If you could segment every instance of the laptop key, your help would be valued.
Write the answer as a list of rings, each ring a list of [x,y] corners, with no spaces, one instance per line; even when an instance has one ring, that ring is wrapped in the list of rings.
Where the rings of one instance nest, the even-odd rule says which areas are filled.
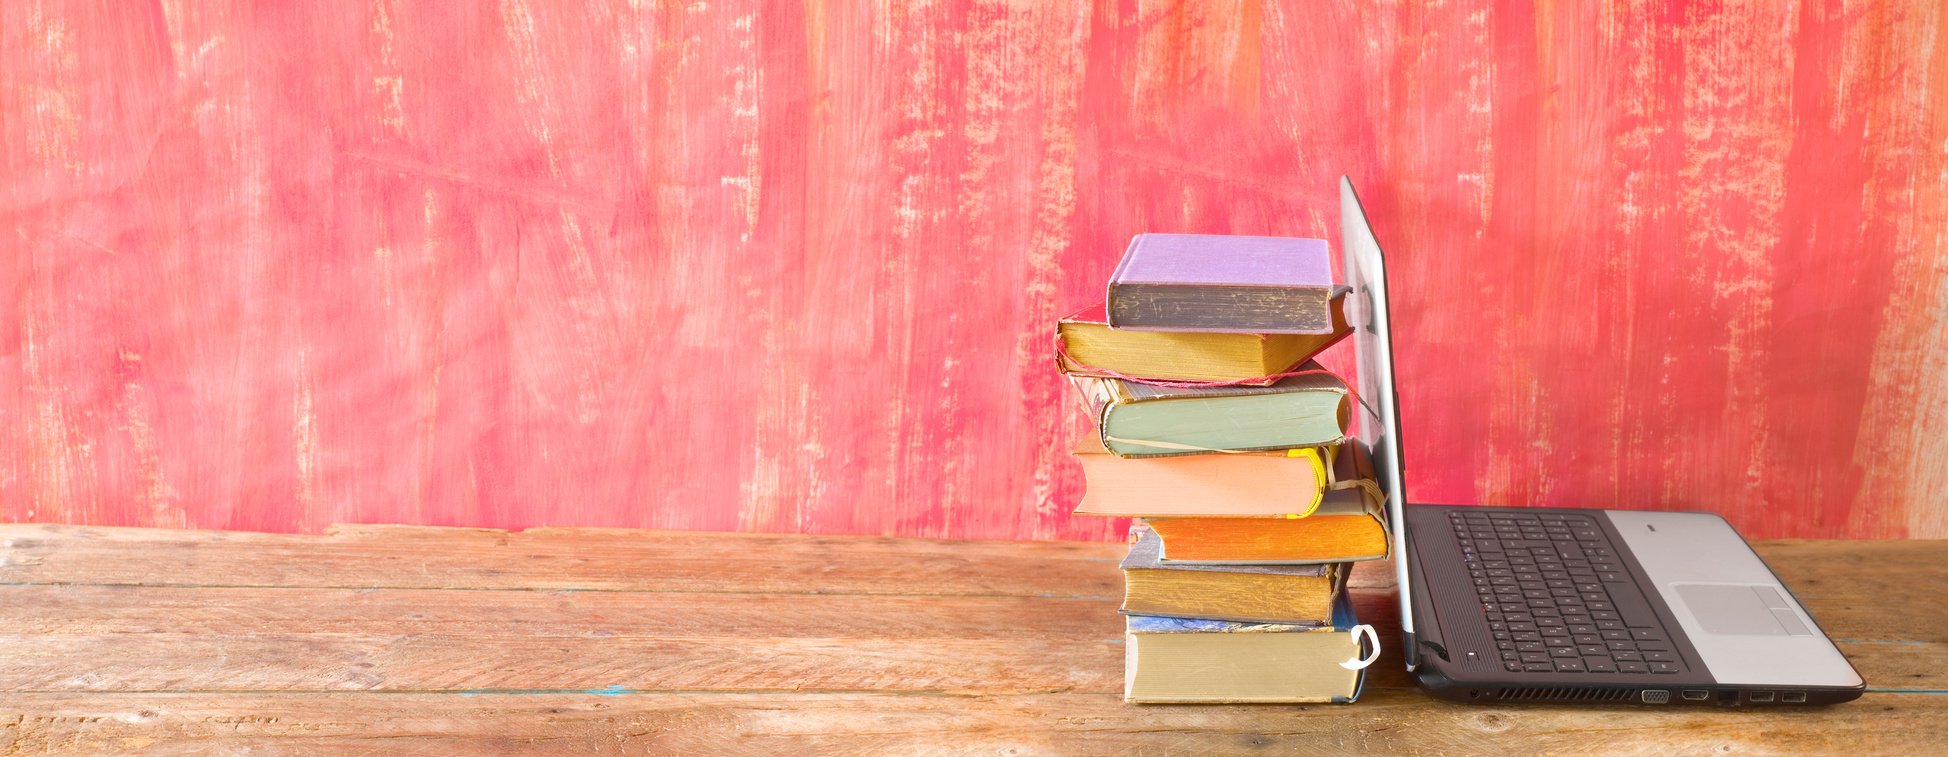
[[[1627,661],[1644,661],[1642,656],[1639,652],[1625,651],[1618,651],[1611,654],[1612,659],[1620,662]]]
[[[1617,662],[1616,666],[1619,672],[1628,673],[1643,673],[1648,672],[1648,668],[1644,663],[1638,662]]]
[[[1556,672],[1585,672],[1586,668],[1582,660],[1575,658],[1563,658],[1554,660]]]
[[[1577,648],[1580,653],[1585,656],[1607,656],[1609,653],[1607,647],[1600,644],[1590,644],[1588,645],[1579,645]]]
[[[1546,662],[1544,663],[1531,663],[1523,665],[1526,672],[1554,672],[1554,666]]]
[[[1658,640],[1663,638],[1661,631],[1654,628],[1631,628],[1630,631],[1633,638],[1641,640]]]
[[[1646,660],[1654,662],[1672,662],[1676,660],[1674,653],[1666,651],[1648,651],[1643,653]]]
[[[1596,673],[1610,673],[1617,672],[1616,664],[1606,657],[1595,657],[1585,656],[1584,661],[1587,672]]]
[[[1550,657],[1549,653],[1541,652],[1534,652],[1530,653],[1525,653],[1521,654],[1521,660],[1526,663],[1535,662],[1546,662]]]
[[[1633,583],[1606,583],[1606,588],[1617,607],[1617,611],[1626,625],[1633,628],[1654,628],[1661,625],[1638,589]]]
[[[1661,674],[1674,674],[1680,672],[1679,666],[1672,662],[1655,662],[1650,664],[1651,672]]]
[[[1550,656],[1553,658],[1578,658],[1579,656],[1576,649],[1565,647],[1551,649]]]

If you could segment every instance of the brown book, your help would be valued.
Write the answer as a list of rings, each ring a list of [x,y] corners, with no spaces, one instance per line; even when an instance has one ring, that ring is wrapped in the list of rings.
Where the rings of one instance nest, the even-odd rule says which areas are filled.
[[[1299,365],[1351,333],[1344,314],[1345,287],[1340,287],[1331,299],[1332,333],[1306,334],[1137,331],[1111,329],[1107,324],[1107,306],[1098,304],[1062,319],[1057,325],[1058,367],[1063,373],[1103,377],[1125,376],[1176,381],[1242,382],[1262,386],[1277,381],[1266,377],[1296,370]]]
[[[1328,468],[1339,445],[1264,452],[1178,456],[1149,459],[1123,459],[1109,453],[1094,435],[1084,438],[1073,451],[1086,477],[1085,495],[1075,510],[1075,514],[1114,517],[1283,517],[1305,514],[1317,506],[1329,478]]]
[[[1331,622],[1332,601],[1351,565],[1336,564],[1216,566],[1171,564],[1161,562],[1161,542],[1154,532],[1140,524],[1130,530],[1135,541],[1121,567],[1126,578],[1123,612],[1171,617],[1210,618],[1234,621],[1325,625]]]

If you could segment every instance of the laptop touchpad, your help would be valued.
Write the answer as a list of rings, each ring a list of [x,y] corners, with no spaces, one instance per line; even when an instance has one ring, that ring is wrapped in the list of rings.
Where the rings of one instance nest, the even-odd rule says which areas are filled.
[[[1812,633],[1798,618],[1776,588],[1769,586],[1710,584],[1676,584],[1675,588],[1689,611],[1697,618],[1705,631],[1716,634],[1782,636],[1808,636]]]

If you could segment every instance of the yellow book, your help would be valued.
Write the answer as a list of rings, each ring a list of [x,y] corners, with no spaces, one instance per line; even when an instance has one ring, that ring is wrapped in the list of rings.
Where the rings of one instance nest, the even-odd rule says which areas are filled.
[[[1064,373],[1102,377],[1128,376],[1162,380],[1219,382],[1259,380],[1250,382],[1261,386],[1272,382],[1267,376],[1290,371],[1352,332],[1344,316],[1344,290],[1342,286],[1330,300],[1333,330],[1327,334],[1280,334],[1138,331],[1109,328],[1104,305],[1098,304],[1062,319],[1057,326],[1057,365]]]

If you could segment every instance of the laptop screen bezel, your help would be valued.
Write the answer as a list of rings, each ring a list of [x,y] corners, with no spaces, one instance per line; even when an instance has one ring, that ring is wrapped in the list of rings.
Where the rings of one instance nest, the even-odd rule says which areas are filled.
[[[1410,671],[1418,658],[1413,647],[1415,630],[1406,533],[1404,471],[1400,450],[1400,430],[1388,304],[1384,256],[1348,176],[1340,179],[1342,249],[1345,273],[1350,290],[1348,319],[1354,328],[1360,420],[1355,438],[1368,449],[1386,497],[1402,623],[1408,646],[1405,654]]]

